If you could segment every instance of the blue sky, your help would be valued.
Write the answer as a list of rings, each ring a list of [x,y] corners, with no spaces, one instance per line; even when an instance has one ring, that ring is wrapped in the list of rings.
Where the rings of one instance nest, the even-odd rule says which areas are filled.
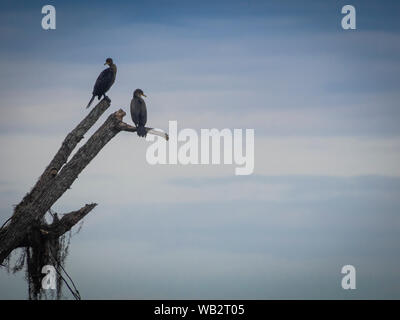
[[[57,11],[57,30],[41,30],[41,6],[50,3],[41,1],[4,1],[0,15],[0,66],[3,76],[0,82],[0,146],[3,151],[0,157],[0,219],[5,220],[45,167],[64,137],[84,116],[94,81],[108,56],[113,57],[118,67],[117,81],[109,93],[112,104],[107,114],[121,108],[127,111],[134,88],[142,88],[148,96],[149,125],[167,130],[169,120],[178,120],[178,128],[255,128],[255,174],[249,177],[233,176],[233,166],[151,166],[146,163],[145,152],[149,143],[129,134],[121,134],[109,143],[53,208],[60,213],[74,210],[89,202],[98,202],[99,206],[86,218],[81,232],[73,237],[66,266],[84,298],[221,298],[290,298],[400,298],[400,283],[398,250],[400,171],[399,87],[400,61],[400,4],[396,1],[351,1],[357,11],[357,30],[345,31],[340,28],[341,9],[348,1],[234,1],[52,1]],[[14,276],[0,270],[0,299],[26,298],[26,287],[22,274]],[[341,266],[352,263],[357,269],[357,290],[350,292],[340,289]],[[106,118],[105,114],[91,133]]]

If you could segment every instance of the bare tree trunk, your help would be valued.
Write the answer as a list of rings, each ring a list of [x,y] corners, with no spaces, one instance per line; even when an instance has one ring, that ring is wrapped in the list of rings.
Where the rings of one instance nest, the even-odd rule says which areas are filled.
[[[136,128],[124,123],[122,119],[126,113],[121,109],[110,115],[102,125],[74,155],[67,163],[68,158],[85,133],[89,130],[110,105],[108,100],[103,99],[81,122],[77,127],[68,134],[57,153],[46,168],[33,188],[16,207],[10,223],[0,230],[0,264],[6,259],[13,250],[19,247],[30,247],[30,234],[35,232],[39,229],[45,237],[59,237],[69,230],[97,205],[93,203],[87,205],[76,211],[64,215],[61,220],[49,225],[43,223],[43,217],[53,205],[70,187],[84,169],[106,144],[121,131],[135,132]],[[146,128],[147,132],[163,136],[168,140],[168,135],[156,132],[151,128]]]

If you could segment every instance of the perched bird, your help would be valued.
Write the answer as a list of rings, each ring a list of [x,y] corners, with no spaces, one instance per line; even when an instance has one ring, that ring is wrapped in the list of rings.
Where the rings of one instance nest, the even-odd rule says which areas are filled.
[[[147,111],[146,104],[142,97],[146,97],[146,96],[141,89],[136,89],[134,92],[130,107],[132,120],[137,128],[137,132],[138,136],[143,137],[145,137],[147,133],[145,127],[147,120]]]
[[[97,95],[99,101],[102,95],[104,98],[108,98],[105,94],[111,87],[115,81],[117,71],[117,67],[116,66],[111,58],[107,58],[105,64],[103,65],[108,65],[109,67],[101,72],[97,79],[93,89],[92,96],[92,97],[88,104],[86,108],[90,108],[89,107]]]

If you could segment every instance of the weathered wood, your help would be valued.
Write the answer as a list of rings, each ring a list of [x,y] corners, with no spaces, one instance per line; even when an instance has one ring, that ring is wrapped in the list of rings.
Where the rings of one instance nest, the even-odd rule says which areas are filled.
[[[35,200],[46,187],[60,169],[67,161],[72,152],[76,146],[84,137],[86,133],[109,107],[110,105],[110,100],[104,99],[99,102],[83,120],[68,134],[62,143],[62,145],[44,171],[33,188],[16,207],[15,211],[17,211],[23,206]]]
[[[169,138],[169,137],[167,133],[162,132],[158,131],[153,128],[151,128],[145,127],[147,134],[150,134],[159,136],[166,139],[168,142]],[[120,130],[130,132],[136,132],[137,130],[137,128],[123,122],[121,122],[119,126],[120,126]]]
[[[26,244],[27,235],[30,233],[32,227],[40,225],[43,217],[57,200],[69,189],[78,176],[84,169],[96,156],[105,145],[117,134],[122,131],[136,132],[136,128],[125,123],[121,120],[125,116],[125,112],[121,109],[109,116],[103,124],[90,138],[74,155],[67,163],[67,160],[73,149],[82,138],[85,133],[108,107],[108,102],[103,100],[94,108],[98,111],[93,110],[66,138],[62,146],[47,168],[37,184],[36,184],[29,197],[25,197],[21,204],[16,207],[11,222],[0,233],[0,265],[14,249]],[[95,204],[91,204],[62,218],[63,225],[53,226],[58,234],[62,235],[61,231],[68,231],[75,224],[94,208]],[[61,169],[56,175],[52,174],[46,174],[46,172],[50,173],[54,164]],[[163,134],[167,141],[169,135]],[[44,227],[45,231],[52,231],[48,228]],[[152,128],[145,128],[151,133]]]
[[[96,202],[91,204],[87,204],[80,209],[63,215],[61,219],[55,221],[50,225],[45,225],[40,228],[44,232],[49,235],[49,237],[57,238],[61,236],[70,230],[76,224],[88,214],[91,210],[97,206]]]
[[[78,210],[62,215],[60,220],[56,214],[56,216],[51,224],[43,223],[36,226],[36,229],[38,229],[42,232],[42,236],[45,238],[57,239],[67,232],[71,230],[73,226],[86,216],[89,212],[97,206],[97,203],[86,204],[86,205]],[[33,245],[30,241],[30,237],[26,237],[19,243],[19,247],[28,247]]]

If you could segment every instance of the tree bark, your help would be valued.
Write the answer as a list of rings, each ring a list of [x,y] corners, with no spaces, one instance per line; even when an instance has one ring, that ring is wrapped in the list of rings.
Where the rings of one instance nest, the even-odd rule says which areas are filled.
[[[121,109],[109,116],[101,126],[90,138],[73,156],[67,163],[68,158],[76,146],[86,133],[110,105],[109,101],[103,99],[81,122],[77,127],[68,134],[57,153],[46,168],[33,188],[16,207],[10,223],[0,231],[0,265],[13,250],[19,247],[29,245],[29,235],[33,227],[39,227],[43,233],[53,236],[60,236],[69,230],[96,206],[96,204],[89,204],[78,210],[63,216],[61,220],[50,225],[43,224],[43,218],[52,206],[70,187],[84,169],[96,156],[107,143],[121,131],[136,132],[136,128],[124,123],[122,119],[126,113]],[[168,140],[168,135],[155,131],[151,128],[146,128],[148,133],[160,135]]]

